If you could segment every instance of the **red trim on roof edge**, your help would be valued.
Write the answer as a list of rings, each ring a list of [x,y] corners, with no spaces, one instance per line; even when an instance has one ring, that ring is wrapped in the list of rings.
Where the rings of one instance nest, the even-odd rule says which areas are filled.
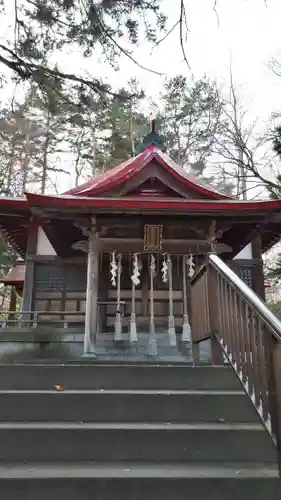
[[[226,211],[230,210],[239,211],[239,209],[243,211],[258,210],[256,211],[269,210],[281,210],[281,200],[248,202],[231,199],[229,201],[219,200],[212,201],[183,199],[165,199],[131,198],[94,198],[65,196],[61,197],[57,196],[39,195],[31,193],[26,193],[29,204],[34,205],[38,205],[52,207],[87,207],[118,209],[133,209],[158,210],[184,211],[195,210],[199,212],[210,211]]]
[[[148,147],[145,151],[121,164],[111,169],[104,174],[81,185],[66,192],[65,194],[77,195],[90,197],[98,195],[114,188],[123,183],[138,173],[149,164],[153,160],[157,161],[164,169],[184,186],[210,198],[217,199],[229,199],[229,197],[225,195],[212,190],[212,189],[196,183],[196,179],[189,179],[173,168],[168,162],[169,160],[175,164],[177,168],[185,173],[181,166],[177,164],[156,146],[154,145]],[[167,156],[168,161],[165,161],[165,156]]]
[[[27,200],[22,198],[18,199],[14,198],[0,197],[0,206],[6,206],[18,208],[29,208]]]
[[[9,285],[13,286],[22,285],[24,284],[24,279],[12,280],[7,279],[9,278],[0,278],[0,283],[1,283],[5,285]]]

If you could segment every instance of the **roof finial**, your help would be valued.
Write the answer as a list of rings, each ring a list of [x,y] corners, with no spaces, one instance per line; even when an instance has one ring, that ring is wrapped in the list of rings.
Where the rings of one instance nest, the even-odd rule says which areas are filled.
[[[155,134],[156,132],[156,119],[152,119],[151,124],[151,133]]]
[[[151,130],[144,138],[142,142],[138,148],[138,153],[139,153],[145,150],[149,147],[151,146],[155,146],[163,151],[165,151],[164,137],[156,131],[157,127],[157,121],[156,119],[152,119],[151,124]]]

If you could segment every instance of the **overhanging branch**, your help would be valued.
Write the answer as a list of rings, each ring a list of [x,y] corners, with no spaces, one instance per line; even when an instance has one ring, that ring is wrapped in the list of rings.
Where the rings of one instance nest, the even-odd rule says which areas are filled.
[[[79,76],[72,73],[66,73],[57,69],[53,69],[43,64],[36,64],[25,60],[17,55],[16,52],[4,45],[0,44],[0,49],[11,56],[8,58],[0,54],[0,62],[16,73],[24,80],[28,80],[32,79],[36,82],[47,88],[47,84],[42,83],[42,76],[51,77],[57,80],[74,82],[79,83],[101,95],[107,94],[117,98],[121,95],[109,89],[107,85],[101,83],[95,79],[90,79]],[[127,99],[135,97],[135,95],[127,95]]]

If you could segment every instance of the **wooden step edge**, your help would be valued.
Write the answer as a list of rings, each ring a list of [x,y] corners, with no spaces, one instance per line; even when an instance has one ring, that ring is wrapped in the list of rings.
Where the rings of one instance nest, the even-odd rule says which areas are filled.
[[[95,431],[151,431],[155,432],[159,431],[172,432],[183,431],[202,432],[217,431],[226,432],[230,431],[235,432],[265,432],[263,425],[260,423],[248,423],[222,422],[194,423],[146,422],[66,422],[10,422],[4,421],[0,423],[0,432],[9,430],[13,431],[18,430],[33,430],[34,432],[42,430],[58,430],[85,431],[90,430]]]
[[[199,371],[205,369],[212,369],[218,371],[223,370],[232,371],[235,378],[236,376],[234,370],[230,365],[213,365],[209,362],[203,362],[202,364],[195,366],[191,363],[186,363],[181,361],[173,363],[170,361],[155,362],[155,360],[147,361],[137,360],[124,362],[119,360],[115,361],[111,360],[107,362],[100,359],[93,359],[93,363],[88,361],[90,360],[85,358],[84,362],[82,358],[78,363],[77,360],[61,360],[56,363],[52,361],[48,362],[45,359],[44,362],[14,363],[0,363],[0,369],[8,367],[16,370],[22,367],[35,368],[42,367],[63,368],[94,367],[104,368],[128,367],[131,368],[137,367],[161,369],[181,368],[187,370]]]
[[[118,395],[123,396],[130,395],[143,396],[141,395],[153,396],[157,395],[166,396],[210,396],[218,397],[233,396],[243,396],[246,400],[247,396],[243,390],[193,390],[181,389],[177,390],[171,389],[172,390],[158,389],[102,389],[104,388],[96,389],[69,389],[65,388],[60,391],[56,391],[54,387],[51,389],[24,389],[0,390],[0,395],[20,395],[24,394],[39,395],[49,395],[51,394],[55,396],[59,394],[62,396],[67,395]]]
[[[267,478],[278,479],[278,467],[274,464],[252,463],[229,463],[217,464],[211,463],[189,464],[175,463],[171,464],[167,463],[128,463],[112,462],[99,464],[95,463],[80,463],[76,464],[70,463],[42,463],[6,464],[0,466],[0,480],[25,479],[63,479],[67,478],[90,479],[160,479],[164,480],[173,479],[198,479],[202,480],[211,479],[244,479]]]

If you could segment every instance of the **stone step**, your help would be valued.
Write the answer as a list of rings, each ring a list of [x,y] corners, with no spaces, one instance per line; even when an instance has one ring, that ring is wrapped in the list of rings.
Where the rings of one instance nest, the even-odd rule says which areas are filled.
[[[183,364],[181,365],[141,363],[101,363],[95,362],[91,363],[87,362],[83,363],[55,364],[0,365],[0,390],[14,390],[31,389],[45,390],[52,389],[56,385],[61,385],[68,389],[135,389],[176,390],[180,389],[195,390],[241,390],[241,384],[230,366],[213,367],[209,365],[197,367]]]
[[[28,421],[103,422],[218,422],[218,421],[247,423],[260,421],[258,415],[249,399],[243,391],[161,391],[145,390],[133,391],[67,390],[63,392],[58,392],[54,389],[47,391],[0,391],[0,421]]]
[[[248,500],[252,498],[256,500],[275,500],[281,496],[281,485],[276,467],[267,465],[263,463],[234,463],[213,464],[206,462],[199,465],[195,464],[168,464],[162,463],[145,463],[63,464],[42,463],[0,466],[0,475],[1,500],[58,500],[86,500],[94,498],[101,500],[153,500],[157,499],[168,500],[185,500],[189,498],[193,500]]]
[[[206,424],[120,423],[26,423],[3,422],[0,425],[0,461],[5,463],[14,462],[38,461],[77,462],[129,461],[196,462],[206,461],[213,462],[236,461],[272,463],[276,461],[275,449],[271,440],[261,424],[236,424],[224,423]]]

